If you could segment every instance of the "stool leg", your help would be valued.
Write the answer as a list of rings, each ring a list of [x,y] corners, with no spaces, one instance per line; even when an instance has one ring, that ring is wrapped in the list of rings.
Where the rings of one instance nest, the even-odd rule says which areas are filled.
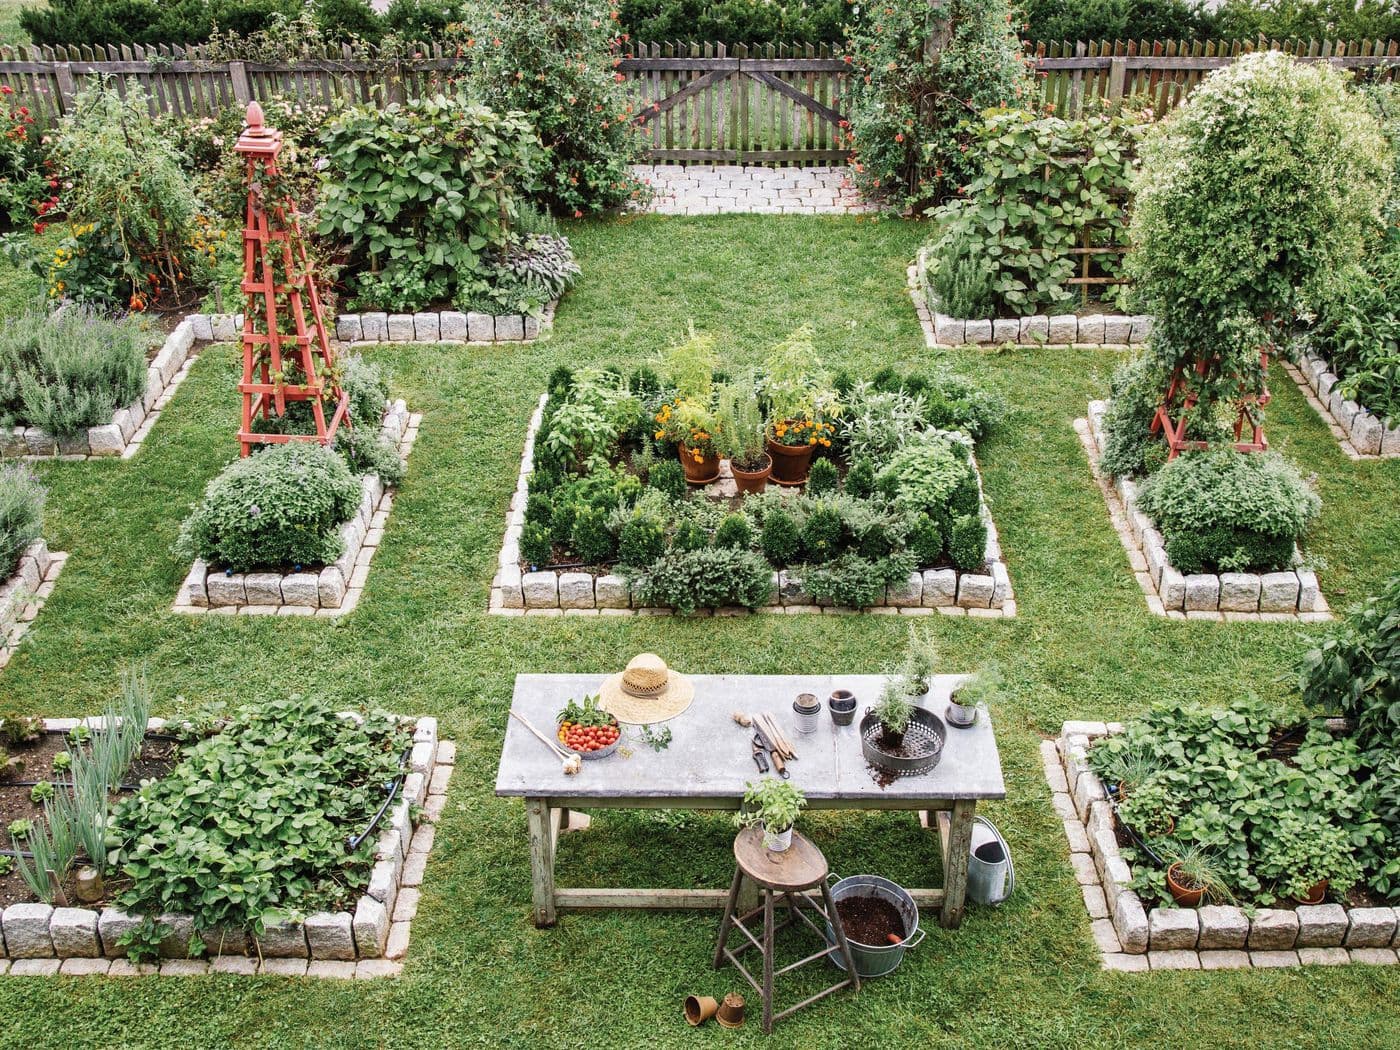
[[[722,967],[724,959],[724,951],[729,931],[735,919],[735,910],[741,882],[743,877],[740,869],[736,866],[723,917],[713,963],[714,968],[718,969]]]
[[[774,926],[774,892],[765,886],[762,890],[764,902],[763,972],[762,983],[762,1028],[765,1034],[771,1033],[773,1025],[773,1012]]]
[[[820,886],[824,906],[836,936],[839,949],[854,990],[858,992],[860,987],[860,981],[846,935],[827,882],[823,881]]]

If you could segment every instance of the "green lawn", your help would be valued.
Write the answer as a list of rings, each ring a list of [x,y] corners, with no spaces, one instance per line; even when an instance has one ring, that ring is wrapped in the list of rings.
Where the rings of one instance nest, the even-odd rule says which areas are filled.
[[[36,7],[42,4],[36,0],[0,0],[0,45],[27,45],[31,40],[18,21],[20,12],[24,7]]]
[[[1038,744],[1067,717],[1119,718],[1163,697],[1225,701],[1246,691],[1292,703],[1284,673],[1304,633],[1292,625],[1169,622],[1149,615],[1071,426],[1114,366],[1109,352],[957,350],[943,357],[1013,401],[1016,415],[978,454],[1020,605],[1015,621],[931,618],[941,644],[940,671],[961,671],[994,656],[1006,667],[1010,696],[995,716],[1011,797],[987,808],[1013,845],[1022,889],[1001,909],[973,909],[959,932],[934,929],[897,974],[780,1024],[770,1044],[757,1028],[688,1030],[680,1014],[683,995],[740,989],[742,979],[707,965],[719,917],[710,913],[566,915],[554,931],[532,929],[523,806],[491,794],[514,673],[611,670],[648,648],[687,672],[879,672],[895,657],[908,623],[889,617],[755,617],[717,620],[501,619],[483,614],[528,415],[555,362],[639,363],[693,321],[716,336],[728,362],[752,362],[789,329],[810,320],[832,362],[853,369],[927,361],[903,276],[923,230],[897,222],[736,216],[694,220],[645,218],[571,228],[585,276],[560,307],[553,340],[523,349],[387,347],[374,351],[424,424],[363,602],[346,622],[177,616],[168,610],[185,568],[167,549],[189,504],[234,449],[233,349],[208,350],[134,461],[45,464],[51,494],[46,531],[51,545],[72,555],[52,598],[0,682],[0,711],[64,715],[96,712],[122,666],[145,661],[164,713],[184,698],[236,700],[301,689],[438,717],[460,753],[403,976],[375,983],[218,978],[120,980],[0,978],[0,1044],[38,1047],[261,1046],[858,1046],[1368,1046],[1394,1045],[1400,969],[1363,968],[1141,975],[1103,973],[1040,767]],[[1327,506],[1311,545],[1327,562],[1322,585],[1334,607],[1365,594],[1400,566],[1400,462],[1351,463],[1280,371],[1270,412],[1270,439],[1316,474]],[[561,844],[559,878],[577,884],[725,885],[732,831],[720,817],[669,820],[614,813]],[[822,816],[804,822],[840,874],[870,871],[926,884],[938,877],[933,852],[908,816]]]

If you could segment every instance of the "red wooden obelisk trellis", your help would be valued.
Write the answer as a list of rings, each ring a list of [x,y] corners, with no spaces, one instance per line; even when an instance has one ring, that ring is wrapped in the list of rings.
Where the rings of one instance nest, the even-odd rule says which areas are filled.
[[[277,160],[282,144],[281,132],[265,126],[262,109],[255,101],[247,109],[246,126],[234,150],[245,158],[248,192],[243,236],[245,313],[242,335],[243,375],[238,387],[242,397],[241,454],[247,457],[255,444],[306,440],[329,444],[342,423],[348,427],[348,400],[333,373],[334,357],[323,319],[321,303],[301,239],[295,209],[279,192]],[[256,433],[254,418],[283,417],[293,402],[310,402],[316,432],[303,434]],[[309,329],[304,302],[310,301],[311,321]]]
[[[1198,395],[1189,385],[1187,365],[1179,364],[1174,370],[1164,399],[1157,409],[1150,428],[1151,433],[1164,435],[1169,449],[1168,459],[1174,459],[1181,451],[1205,449],[1207,442],[1188,439],[1187,434],[1190,415],[1198,403]],[[1266,451],[1269,447],[1262,428],[1251,406],[1264,407],[1272,398],[1265,382],[1258,393],[1241,392],[1236,420],[1233,428],[1234,438],[1233,447],[1240,452]],[[1220,365],[1218,357],[1201,358],[1195,363],[1194,372],[1204,380]],[[1267,376],[1268,364],[1268,350],[1263,348],[1260,355],[1262,372]],[[1176,419],[1172,418],[1172,407],[1177,401],[1178,395],[1182,395]],[[1252,431],[1247,441],[1242,434],[1247,423]]]

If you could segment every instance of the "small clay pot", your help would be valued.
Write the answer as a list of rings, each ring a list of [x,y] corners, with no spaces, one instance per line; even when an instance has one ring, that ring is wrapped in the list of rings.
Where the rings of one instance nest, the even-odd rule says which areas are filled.
[[[829,712],[834,723],[839,726],[848,726],[852,724],[856,709],[857,701],[855,695],[848,690],[834,690],[828,701]]]
[[[686,482],[695,485],[706,484],[715,480],[719,475],[719,456],[713,453],[703,456],[698,462],[687,446],[681,443],[678,447],[678,455],[684,471]]]
[[[1299,896],[1295,895],[1293,899],[1300,904],[1307,905],[1319,905],[1325,901],[1328,892],[1329,880],[1323,879],[1313,885],[1305,895]]]
[[[740,467],[731,460],[730,467],[737,491],[743,494],[753,494],[763,492],[773,469],[773,458],[765,452],[762,456],[763,466],[757,470],[747,470]]]
[[[779,485],[794,486],[803,484],[807,479],[814,450],[812,445],[791,446],[782,444],[769,439],[766,448],[773,461],[772,466],[771,479]]]
[[[1177,905],[1184,908],[1193,908],[1199,905],[1205,894],[1205,887],[1195,888],[1187,887],[1178,880],[1179,863],[1174,862],[1167,868],[1166,877],[1168,887]]]
[[[720,1007],[718,1002],[714,997],[689,995],[684,1001],[684,1012],[687,1023],[692,1026],[698,1026],[715,1015]]]
[[[745,1002],[743,996],[737,993],[729,993],[725,997],[716,1015],[716,1019],[721,1026],[731,1029],[739,1028],[744,1022],[745,1016]]]

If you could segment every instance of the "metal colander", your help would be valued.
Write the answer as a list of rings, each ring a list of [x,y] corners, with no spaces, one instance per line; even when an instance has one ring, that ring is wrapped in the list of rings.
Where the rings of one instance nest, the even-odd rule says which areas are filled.
[[[923,708],[915,708],[904,736],[903,754],[893,755],[881,750],[878,745],[882,732],[879,720],[871,711],[867,711],[860,724],[860,732],[863,756],[868,763],[876,768],[897,776],[915,775],[934,768],[940,760],[946,740],[947,729],[941,718]]]

